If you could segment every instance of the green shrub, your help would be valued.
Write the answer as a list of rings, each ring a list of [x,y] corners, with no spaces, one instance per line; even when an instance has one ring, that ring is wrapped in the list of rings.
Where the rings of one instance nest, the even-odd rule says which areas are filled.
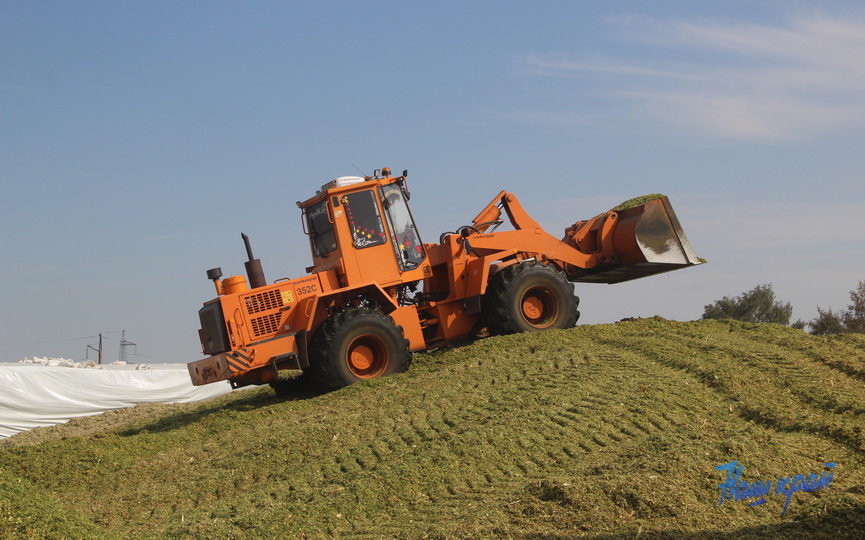
[[[818,317],[808,323],[812,334],[819,335],[824,335],[844,333],[865,333],[865,281],[860,281],[857,289],[850,291],[851,302],[846,310],[835,313],[830,309],[824,311],[818,306]]]
[[[775,323],[789,326],[793,308],[791,304],[777,301],[771,284],[757,286],[753,289],[733,298],[726,296],[710,305],[705,306],[702,319],[731,319],[755,323]]]

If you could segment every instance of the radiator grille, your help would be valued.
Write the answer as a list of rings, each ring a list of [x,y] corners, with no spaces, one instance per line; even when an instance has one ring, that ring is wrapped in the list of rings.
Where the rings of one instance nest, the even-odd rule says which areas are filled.
[[[250,321],[252,330],[254,336],[258,337],[276,332],[279,328],[280,318],[280,313],[271,314],[251,319]]]
[[[282,296],[279,290],[269,290],[245,298],[246,306],[249,314],[253,314],[280,308],[284,305]]]

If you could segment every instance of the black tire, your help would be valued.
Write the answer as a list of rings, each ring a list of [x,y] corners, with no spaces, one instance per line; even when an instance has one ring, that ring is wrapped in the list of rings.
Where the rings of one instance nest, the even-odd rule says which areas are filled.
[[[536,262],[513,264],[498,273],[490,280],[485,299],[485,315],[488,328],[491,333],[500,334],[571,328],[579,318],[578,304],[580,299],[574,295],[574,285],[566,280],[564,274],[547,265]]]
[[[409,341],[404,338],[403,329],[394,323],[393,319],[381,312],[368,309],[352,309],[333,315],[322,324],[315,334],[310,352],[310,376],[322,389],[337,389],[362,380],[375,378],[405,371],[410,363]]]

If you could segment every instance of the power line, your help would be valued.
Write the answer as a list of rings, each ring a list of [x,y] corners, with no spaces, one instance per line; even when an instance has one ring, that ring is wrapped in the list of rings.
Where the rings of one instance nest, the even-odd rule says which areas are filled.
[[[74,338],[55,339],[49,340],[42,340],[30,341],[16,342],[0,343],[0,346],[9,346],[28,345],[35,344],[54,343],[72,341],[88,339],[93,339],[99,336],[95,335],[91,336],[85,336]]]
[[[55,343],[85,340],[98,339],[97,344],[87,344],[85,348],[85,360],[89,358],[89,353],[91,350],[97,353],[99,357],[98,361],[101,365],[104,355],[104,342],[113,340],[106,334],[113,334],[120,333],[121,335],[119,342],[119,360],[126,362],[130,356],[137,357],[159,362],[171,362],[159,351],[155,352],[163,357],[156,357],[139,353],[137,349],[137,344],[126,339],[125,330],[118,331],[105,331],[95,335],[64,338],[16,342],[0,343],[1,347]],[[131,354],[128,348],[132,348]]]
[[[75,341],[89,339],[95,339],[99,337],[99,335],[92,335],[90,336],[85,336],[42,340],[9,342],[0,343],[0,346],[14,346],[27,345]],[[121,333],[121,331],[108,331],[100,333],[103,335],[108,334]],[[106,337],[105,339],[111,339]]]

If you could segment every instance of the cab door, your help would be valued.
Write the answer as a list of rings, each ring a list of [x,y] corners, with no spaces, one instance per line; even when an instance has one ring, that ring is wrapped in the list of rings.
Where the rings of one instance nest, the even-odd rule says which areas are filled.
[[[400,281],[400,270],[392,248],[391,237],[385,225],[378,202],[375,188],[351,193],[342,194],[338,199],[348,228],[348,237],[351,248],[344,246],[343,252],[347,272],[357,275],[356,284],[375,282],[384,286]],[[354,272],[348,270],[354,265]],[[349,253],[353,262],[349,260]]]

